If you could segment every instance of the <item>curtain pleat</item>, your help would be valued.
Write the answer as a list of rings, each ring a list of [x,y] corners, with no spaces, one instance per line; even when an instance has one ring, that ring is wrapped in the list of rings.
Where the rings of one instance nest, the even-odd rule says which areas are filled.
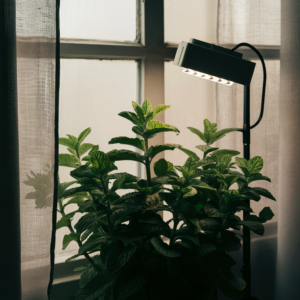
[[[219,0],[218,15],[217,39],[219,45],[235,45],[244,41],[258,47],[280,46],[280,23],[281,19],[280,8],[280,0],[266,0],[262,1],[256,0],[251,1],[245,0]],[[263,174],[271,178],[272,183],[261,181],[256,184],[252,183],[251,185],[266,188],[278,199],[279,174],[279,104],[282,99],[280,95],[280,60],[266,60],[267,80],[264,115],[260,124],[255,128],[251,130],[250,157],[261,156],[264,162]],[[275,296],[275,288],[276,240],[276,231],[278,216],[277,202],[264,198],[259,202],[251,201],[252,210],[257,214],[266,206],[271,208],[275,215],[273,219],[265,225],[265,235],[263,243],[252,243],[251,249],[252,265],[252,289],[253,295],[265,300],[273,300]],[[219,129],[234,127],[235,128],[243,128],[243,99],[244,87],[235,83],[232,87],[217,85],[216,90],[216,121]],[[251,126],[257,121],[260,112],[263,77],[262,67],[260,60],[254,60],[256,66],[250,89],[251,117]],[[229,134],[217,143],[217,147],[228,149],[235,149],[243,153],[242,134],[239,132]],[[264,244],[264,249],[258,246]]]
[[[278,227],[278,246],[277,267],[276,300],[287,299],[298,299],[300,294],[300,287],[299,283],[300,273],[300,262],[299,258],[300,244],[299,227],[300,229],[300,207],[299,190],[300,168],[299,158],[300,134],[300,87],[299,83],[300,77],[300,60],[299,56],[300,44],[300,23],[299,19],[300,11],[300,3],[296,0],[283,0],[281,6],[282,19],[281,24],[281,72],[279,115],[280,125],[279,130],[280,135],[279,164],[279,178]]]
[[[0,139],[1,143],[0,150],[0,174],[1,192],[0,205],[1,203],[0,214],[1,242],[0,251],[0,299],[8,299],[21,300],[21,271],[20,262],[21,258],[20,251],[20,200],[19,177],[19,158],[18,135],[18,113],[17,90],[16,43],[15,0],[2,0],[0,3],[0,107]]]
[[[56,60],[59,55],[56,49],[56,16],[57,9],[55,0],[42,1],[36,0],[2,0],[0,4],[0,37],[1,41],[0,52],[0,151],[1,171],[0,175],[1,193],[0,225],[2,229],[0,253],[0,298],[18,300],[40,300],[47,299],[47,288],[50,277],[50,246],[53,224],[52,215],[55,195],[54,184],[57,179],[57,158],[58,118],[57,113],[58,99],[55,95],[55,82],[59,69],[56,69]],[[51,248],[55,249],[52,242]]]

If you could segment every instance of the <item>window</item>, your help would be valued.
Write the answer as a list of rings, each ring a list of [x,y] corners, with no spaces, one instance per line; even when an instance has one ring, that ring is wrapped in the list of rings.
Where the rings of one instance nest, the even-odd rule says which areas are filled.
[[[88,142],[99,144],[105,152],[112,148],[106,144],[116,134],[130,134],[130,124],[118,117],[117,113],[123,110],[131,110],[131,100],[140,103],[148,97],[154,105],[165,103],[171,105],[172,109],[160,116],[160,121],[178,127],[182,135],[160,134],[152,140],[152,144],[173,143],[182,144],[191,149],[196,145],[186,127],[191,126],[203,129],[203,119],[207,118],[213,121],[215,117],[214,98],[215,85],[214,83],[183,75],[172,63],[179,42],[183,40],[187,41],[192,37],[212,43],[216,43],[217,0],[69,0],[61,0],[61,79],[60,102],[60,137],[68,133],[78,135],[80,131],[88,127],[93,128]],[[56,262],[57,266],[67,258],[77,252],[77,248],[71,242],[66,251],[61,251],[62,239],[64,235],[63,228],[57,234]],[[177,150],[166,152],[165,157],[176,164],[182,163],[186,157]],[[261,50],[266,59],[274,59],[279,57],[279,49],[270,48]],[[60,168],[61,181],[69,181],[68,168]],[[131,162],[132,172],[141,176],[144,172]],[[242,50],[245,58],[254,59],[253,53],[247,49]],[[102,130],[108,122],[113,125],[109,132]]]

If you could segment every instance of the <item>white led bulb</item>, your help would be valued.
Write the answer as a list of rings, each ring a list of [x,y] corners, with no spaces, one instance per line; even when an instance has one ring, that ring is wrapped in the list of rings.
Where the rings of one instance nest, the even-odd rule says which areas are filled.
[[[183,73],[191,75],[204,79],[209,80],[214,82],[223,84],[227,86],[232,86],[233,84],[233,82],[220,78],[203,73],[199,72],[189,69],[183,69]]]

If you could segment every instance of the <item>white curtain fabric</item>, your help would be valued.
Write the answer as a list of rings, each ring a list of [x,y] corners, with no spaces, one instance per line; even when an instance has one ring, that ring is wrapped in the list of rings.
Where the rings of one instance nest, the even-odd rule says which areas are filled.
[[[20,186],[21,236],[22,300],[42,300],[47,299],[47,288],[50,276],[50,246],[52,230],[52,214],[54,185],[55,129],[55,70],[56,48],[56,0],[43,1],[39,0],[16,0],[17,53],[17,72],[19,123]]]
[[[281,60],[280,95],[281,99],[279,107],[280,132],[279,165],[279,179],[278,228],[278,248],[277,265],[276,300],[287,299],[298,299],[300,294],[300,287],[299,283],[300,273],[300,262],[299,258],[300,244],[299,231],[300,223],[299,180],[300,176],[299,155],[300,125],[300,87],[299,83],[300,75],[300,61],[299,57],[300,43],[300,23],[299,19],[300,11],[300,2],[297,0],[283,0],[281,10],[282,17],[281,26],[281,38],[282,42],[281,51]]]
[[[219,0],[218,9],[217,43],[228,48],[243,42],[249,43],[259,48],[259,46],[267,48],[271,46],[279,46],[281,38],[280,34],[281,14],[280,10],[281,0]],[[272,179],[272,183],[261,181],[254,185],[268,189],[278,201],[279,179],[279,117],[280,111],[279,104],[281,99],[280,94],[280,60],[266,60],[267,80],[264,115],[260,124],[251,131],[250,157],[261,156],[264,161],[264,167],[262,173]],[[277,244],[277,227],[278,215],[277,202],[264,198],[259,202],[251,201],[252,210],[257,214],[266,206],[270,207],[276,216],[265,227],[265,236],[257,239],[253,234],[251,248],[252,278],[252,295],[265,300],[273,300],[275,296],[275,279]],[[243,128],[243,107],[244,87],[235,83],[232,87],[217,85],[216,90],[216,121],[219,129],[234,127]],[[257,121],[260,112],[263,77],[261,62],[255,59],[256,66],[250,89],[251,117],[251,126]],[[238,150],[243,154],[242,132],[228,134],[224,139],[217,143],[217,147]],[[235,259],[241,264],[242,252],[234,254]],[[240,265],[234,268],[238,275]],[[289,298],[281,297],[280,300]]]
[[[242,42],[246,42],[255,46],[260,45],[267,46],[280,44],[280,0],[251,1],[243,0],[219,0],[217,40],[220,45],[237,44]],[[275,60],[266,60],[267,77],[267,82],[264,115],[261,123],[251,131],[251,136],[250,153],[251,157],[259,155],[264,159],[264,166],[262,173],[272,179],[272,183],[261,181],[259,186],[269,189],[276,198],[278,194],[278,178],[279,130],[279,98],[280,76],[280,62]],[[232,127],[243,128],[243,86],[235,84],[231,87],[227,87],[222,85],[217,85],[216,90],[216,120],[219,129]],[[257,121],[260,111],[263,76],[261,64],[260,60],[255,60],[256,66],[250,89],[251,117],[251,125]],[[217,144],[218,147],[232,149],[236,149],[243,154],[242,133],[238,132],[229,134]],[[271,222],[277,222],[277,204],[271,200],[265,199],[257,203],[253,201],[251,204],[253,209],[257,214],[264,206],[269,206],[276,215]]]

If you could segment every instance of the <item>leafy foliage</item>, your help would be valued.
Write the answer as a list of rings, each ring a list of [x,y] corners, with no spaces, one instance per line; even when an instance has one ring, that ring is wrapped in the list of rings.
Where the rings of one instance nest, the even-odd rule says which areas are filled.
[[[169,105],[159,105],[153,108],[150,101],[146,99],[141,106],[133,102],[134,112],[121,112],[119,115],[133,123],[132,131],[140,137],[132,138],[123,136],[111,139],[109,144],[122,144],[136,147],[138,151],[122,150],[113,150],[107,153],[99,151],[99,147],[81,143],[91,131],[88,127],[77,137],[70,135],[60,139],[60,143],[68,148],[69,154],[60,154],[60,166],[75,168],[70,173],[75,181],[59,184],[59,211],[63,217],[57,222],[57,229],[68,226],[70,233],[63,239],[63,250],[74,240],[79,246],[79,253],[67,260],[83,255],[88,259],[89,265],[75,270],[83,272],[80,281],[80,289],[72,299],[79,300],[115,300],[210,299],[216,289],[220,289],[227,297],[241,299],[246,282],[231,273],[231,268],[235,263],[228,253],[241,249],[241,242],[237,231],[244,226],[261,236],[264,232],[263,224],[275,216],[269,207],[264,208],[256,217],[249,205],[250,200],[259,201],[262,196],[275,200],[272,194],[263,188],[248,186],[252,182],[262,180],[271,181],[259,172],[263,169],[263,160],[259,156],[248,160],[236,157],[240,153],[234,150],[215,148],[212,144],[237,128],[217,130],[217,124],[204,120],[204,132],[189,126],[190,131],[198,136],[206,144],[195,147],[203,153],[202,159],[192,151],[176,144],[149,145],[149,140],[159,133],[168,132],[180,133],[177,128],[154,120],[159,114],[168,109]],[[141,179],[127,173],[116,173],[115,161],[133,160],[146,166],[147,180]],[[175,166],[163,158],[153,163],[154,177],[151,178],[150,164],[157,154],[167,150],[172,151],[177,149],[188,155],[184,166]],[[156,212],[167,211],[173,216],[167,222]],[[71,204],[77,204],[77,209],[69,214],[65,214],[65,207]],[[251,213],[243,221],[235,214],[241,210]],[[72,224],[73,216],[78,213],[83,215],[76,224]],[[241,171],[234,170],[237,165]],[[88,151],[87,156],[81,158]],[[132,190],[124,194],[127,189]]]

